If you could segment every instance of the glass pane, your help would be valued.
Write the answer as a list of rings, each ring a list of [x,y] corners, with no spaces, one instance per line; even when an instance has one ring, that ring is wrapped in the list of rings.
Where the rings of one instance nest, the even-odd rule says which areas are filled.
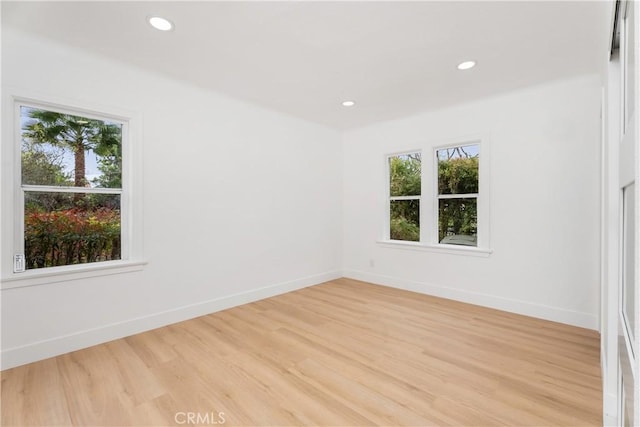
[[[412,196],[421,194],[421,153],[413,153],[389,157],[390,192],[390,196]]]
[[[636,331],[635,316],[636,311],[635,302],[635,247],[634,243],[635,231],[635,217],[634,213],[635,201],[635,185],[631,184],[623,189],[623,234],[623,275],[622,298],[622,304],[625,318],[631,339],[630,342],[634,343]]]
[[[439,227],[439,242],[443,244],[449,244],[469,246],[477,246],[477,199],[473,198],[466,198],[462,199],[439,199],[439,215],[438,219]]]
[[[30,269],[113,260],[121,259],[121,236],[120,195],[102,194],[27,192],[25,198],[24,232],[26,267]]]
[[[414,200],[394,200],[390,202],[390,238],[393,240],[416,241],[420,241],[420,201],[416,199]]]
[[[438,194],[475,194],[479,192],[479,145],[475,145],[461,146],[437,150],[438,168]]]
[[[116,188],[121,188],[122,142],[122,124],[115,123],[28,107],[21,107],[21,139],[22,143],[21,156],[22,184],[35,185]]]

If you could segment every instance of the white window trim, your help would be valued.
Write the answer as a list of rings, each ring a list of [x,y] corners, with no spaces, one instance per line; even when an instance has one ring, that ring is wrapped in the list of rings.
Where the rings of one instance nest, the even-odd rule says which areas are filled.
[[[417,242],[392,240],[378,240],[377,242],[380,246],[393,249],[397,249],[417,251],[456,255],[461,255],[481,257],[487,257],[493,253],[493,250],[489,249],[468,246],[440,244],[429,244]]]
[[[142,156],[141,119],[139,113],[91,103],[32,93],[27,90],[9,88],[5,93],[3,101],[3,127],[2,140],[12,142],[2,145],[0,157],[2,164],[2,184],[0,229],[3,237],[0,246],[0,274],[1,289],[38,285],[141,270],[146,263],[143,259],[142,242]],[[20,136],[20,121],[19,106],[22,104],[99,119],[108,119],[123,124],[123,151],[121,209],[122,251],[121,260],[34,269],[18,273],[13,273],[13,254],[23,253],[23,192],[21,187]],[[107,189],[100,189],[95,192],[112,192]],[[83,192],[94,192],[89,189],[83,189]]]
[[[475,135],[457,138],[442,142],[427,144],[418,149],[408,150],[385,154],[385,182],[383,186],[386,203],[386,208],[384,214],[382,238],[376,241],[380,246],[393,249],[413,250],[445,254],[487,257],[493,253],[490,243],[490,203],[491,199],[490,164],[490,139],[488,135]],[[389,189],[390,181],[388,159],[395,156],[417,152],[426,153],[431,153],[432,163],[423,161],[420,203],[420,242],[403,241],[390,239],[390,193]],[[479,193],[460,195],[438,195],[437,150],[467,145],[479,145]],[[437,240],[438,230],[438,198],[462,198],[464,197],[475,197],[478,201],[478,224],[477,247],[467,246],[442,244]],[[430,170],[425,170],[424,165],[430,165]]]
[[[57,283],[103,276],[141,271],[147,263],[146,261],[136,261],[118,260],[116,261],[108,261],[84,264],[76,264],[65,266],[49,267],[45,269],[36,269],[14,274],[13,276],[2,279],[2,289],[8,289]]]

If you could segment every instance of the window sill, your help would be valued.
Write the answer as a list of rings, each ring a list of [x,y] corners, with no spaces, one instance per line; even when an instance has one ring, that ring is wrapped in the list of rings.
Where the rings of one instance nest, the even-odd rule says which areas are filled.
[[[9,276],[1,278],[1,290],[23,287],[42,285],[59,282],[63,282],[82,279],[141,271],[147,263],[146,261],[108,261],[99,263],[72,265],[73,266],[55,267],[39,270],[30,270],[20,273],[13,273]]]
[[[493,252],[493,250],[487,248],[469,247],[456,245],[436,244],[426,244],[417,242],[413,242],[389,240],[378,240],[377,242],[380,246],[389,248],[407,250],[411,250],[445,254],[446,254],[481,257],[489,257]]]

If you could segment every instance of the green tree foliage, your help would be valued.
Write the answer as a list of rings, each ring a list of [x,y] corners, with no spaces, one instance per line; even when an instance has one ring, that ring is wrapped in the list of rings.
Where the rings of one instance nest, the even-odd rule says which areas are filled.
[[[459,235],[475,236],[477,233],[477,203],[476,199],[465,198],[463,199],[443,199],[439,200],[439,229],[438,233],[439,241],[442,241],[446,236]]]
[[[479,160],[477,156],[469,158],[455,158],[438,161],[438,186],[439,194],[465,194],[478,193],[478,170]]]
[[[97,187],[108,188],[122,188],[122,149],[121,144],[105,147],[105,153],[98,160],[98,169],[103,173],[92,181]]]
[[[74,156],[74,187],[84,187],[90,184],[86,181],[85,152],[92,149],[98,156],[104,156],[102,167],[108,168],[112,166],[120,169],[121,159],[121,126],[102,121],[40,109],[32,109],[29,113],[30,120],[26,123],[23,129],[23,138],[27,139],[31,144],[49,144],[54,147],[58,147],[72,152]]]
[[[390,231],[390,238],[393,240],[418,241],[420,237],[419,216],[419,200],[402,200],[400,201],[391,201],[391,208]]]
[[[391,157],[389,159],[390,183],[390,196],[408,196],[421,194],[421,153],[414,153],[412,154],[402,155]]]
[[[56,153],[50,152],[40,149],[37,144],[30,143],[29,141],[23,141],[21,156],[22,183],[32,185],[46,185],[67,186],[72,184],[70,174],[66,173],[59,157]]]

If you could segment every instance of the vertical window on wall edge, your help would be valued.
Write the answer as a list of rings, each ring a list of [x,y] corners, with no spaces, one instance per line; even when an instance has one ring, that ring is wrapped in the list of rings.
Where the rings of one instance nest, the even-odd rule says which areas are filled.
[[[438,242],[441,244],[471,246],[477,247],[478,223],[479,175],[479,162],[480,148],[479,144],[470,144],[436,149],[437,173],[437,184]]]
[[[20,175],[17,190],[21,196],[21,201],[16,208],[18,218],[16,222],[21,225],[24,266],[27,270],[118,260],[125,258],[126,250],[122,245],[123,203],[123,140],[127,134],[127,122],[80,112],[64,111],[37,104],[17,103],[17,109],[19,113]]]
[[[415,152],[388,156],[389,194],[389,239],[394,240],[419,242],[420,238],[420,209],[421,187],[421,152]]]

